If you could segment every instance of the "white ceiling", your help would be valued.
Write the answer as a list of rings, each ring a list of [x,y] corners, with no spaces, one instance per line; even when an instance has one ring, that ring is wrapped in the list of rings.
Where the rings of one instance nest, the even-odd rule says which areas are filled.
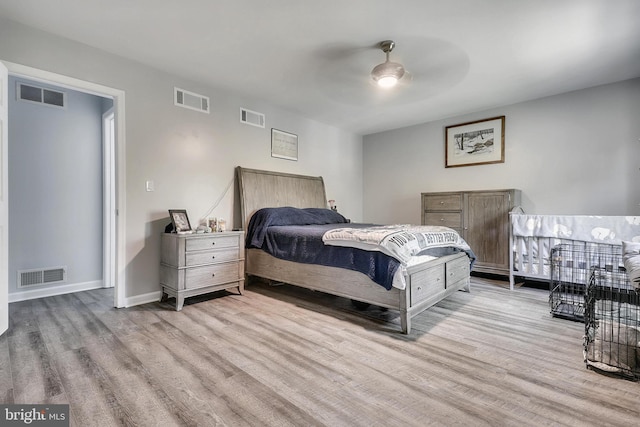
[[[260,99],[299,114],[363,135],[640,76],[640,0],[257,0],[57,0],[0,0],[0,16],[55,34],[194,80],[248,97]],[[397,42],[390,59],[402,63],[411,74],[411,80],[391,90],[381,90],[370,84],[369,71],[385,58],[376,45],[387,38]]]

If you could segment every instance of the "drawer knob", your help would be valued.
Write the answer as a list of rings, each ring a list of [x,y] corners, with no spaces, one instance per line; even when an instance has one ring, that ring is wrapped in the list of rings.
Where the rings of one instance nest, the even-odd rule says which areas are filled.
[[[215,241],[211,243],[213,244],[211,245],[215,245]]]
[[[417,289],[418,291],[422,290],[422,287],[420,286],[419,285]]]
[[[444,203],[444,201],[441,201],[440,204],[443,205]]]
[[[215,277],[215,273],[212,273],[212,277]]]
[[[213,258],[211,259],[215,259],[215,255],[211,257]]]
[[[441,218],[440,221],[445,221],[445,219],[443,218]]]

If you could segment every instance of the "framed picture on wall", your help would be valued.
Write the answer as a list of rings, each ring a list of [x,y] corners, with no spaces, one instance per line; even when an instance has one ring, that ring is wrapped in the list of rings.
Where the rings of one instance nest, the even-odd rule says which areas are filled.
[[[178,233],[189,233],[193,231],[190,224],[187,214],[186,210],[182,209],[183,210],[170,209],[169,212],[174,229]]]
[[[445,127],[445,168],[498,163],[504,163],[504,147],[505,115],[492,118],[459,124]]]
[[[297,135],[272,128],[271,133],[271,153],[272,157],[298,161],[298,137]]]

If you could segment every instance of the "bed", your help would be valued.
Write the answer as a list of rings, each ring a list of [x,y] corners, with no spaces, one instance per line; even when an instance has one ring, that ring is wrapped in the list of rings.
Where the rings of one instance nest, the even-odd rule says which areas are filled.
[[[245,272],[249,280],[253,276],[297,286],[399,311],[402,332],[408,335],[411,331],[411,318],[460,289],[470,291],[470,268],[472,255],[464,251],[451,251],[448,255],[421,258],[416,262],[398,269],[394,276],[401,275],[404,288],[392,286],[388,289],[367,275],[355,270],[324,265],[297,262],[276,257],[263,250],[248,245],[245,254]],[[278,208],[287,207],[303,209],[326,209],[327,201],[323,179],[318,177],[290,174],[237,167],[237,173],[242,227],[246,232],[254,214],[264,208]],[[346,223],[338,225],[351,227],[355,224]],[[247,235],[247,243],[253,238]],[[364,249],[350,249],[357,252]]]

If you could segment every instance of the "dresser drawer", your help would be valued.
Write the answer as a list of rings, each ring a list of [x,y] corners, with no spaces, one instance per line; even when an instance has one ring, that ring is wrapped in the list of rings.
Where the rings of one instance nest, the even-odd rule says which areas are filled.
[[[461,210],[463,202],[462,194],[433,194],[429,195],[424,195],[424,210],[444,211]]]
[[[439,225],[448,227],[453,228],[459,230],[462,228],[462,212],[425,212],[425,225]]]
[[[214,250],[194,252],[186,252],[185,256],[186,260],[186,267],[192,266],[215,263],[234,261],[239,259],[239,248],[235,247],[218,250]]]
[[[411,293],[410,298],[412,306],[413,305],[445,289],[445,268],[443,263],[430,268],[413,274],[411,278]]]
[[[470,261],[468,257],[461,257],[463,258],[458,258],[447,263],[445,268],[446,270],[447,283],[452,285],[463,279],[468,277],[469,273]]]
[[[191,289],[218,284],[222,284],[239,280],[239,267],[238,262],[231,262],[233,263],[228,263],[212,265],[200,267],[194,267],[186,270],[185,275],[185,289]]]
[[[210,249],[214,249],[232,247],[237,247],[243,242],[239,242],[239,238],[238,235],[222,235],[216,236],[211,233],[213,235],[207,237],[187,239],[185,243],[185,251],[194,251]]]

